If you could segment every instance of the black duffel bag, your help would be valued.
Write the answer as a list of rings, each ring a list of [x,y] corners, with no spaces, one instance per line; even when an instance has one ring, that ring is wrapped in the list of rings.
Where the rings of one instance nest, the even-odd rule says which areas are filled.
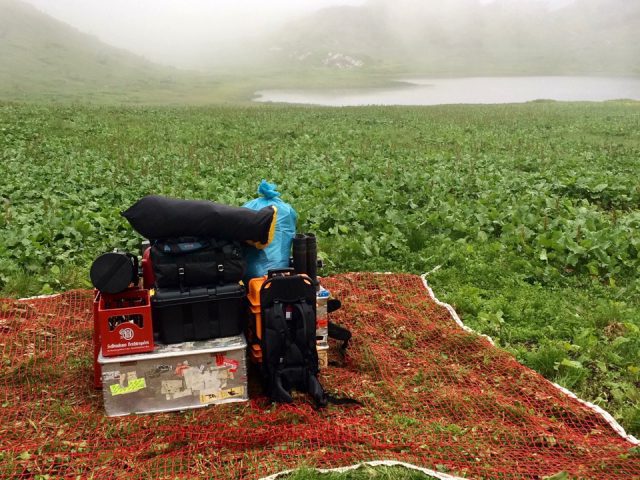
[[[246,263],[239,243],[213,239],[202,239],[179,237],[179,238],[153,242],[151,249],[151,261],[157,287],[183,288],[219,285],[240,282],[246,270]]]
[[[184,200],[158,196],[146,196],[139,200],[122,214],[136,231],[146,238],[151,240],[173,238],[185,236],[204,238],[214,238],[231,241],[245,241],[260,249],[271,243],[275,231],[276,211],[275,207],[269,206],[257,211],[247,208],[224,205],[204,200]]]

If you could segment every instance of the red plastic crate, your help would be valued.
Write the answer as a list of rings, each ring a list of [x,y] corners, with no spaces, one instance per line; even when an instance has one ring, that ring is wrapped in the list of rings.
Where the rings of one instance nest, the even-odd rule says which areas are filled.
[[[94,323],[93,330],[93,339],[94,349],[93,353],[94,375],[94,388],[102,388],[101,372],[101,368],[98,362],[98,358],[101,346],[98,316],[98,308],[100,297],[99,291],[94,289],[93,314]]]
[[[149,290],[135,287],[118,294],[99,294],[96,298],[97,305],[94,306],[96,316],[95,325],[99,338],[99,345],[101,349],[102,355],[106,357],[150,352],[154,350],[153,330],[151,312],[150,295]]]
[[[146,289],[151,289],[155,283],[155,276],[153,271],[153,267],[151,261],[151,247],[147,247],[143,253],[141,263],[142,269],[143,287]]]

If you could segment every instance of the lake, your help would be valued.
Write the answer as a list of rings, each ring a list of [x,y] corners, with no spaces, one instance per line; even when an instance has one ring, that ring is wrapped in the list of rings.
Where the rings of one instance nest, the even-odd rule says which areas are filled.
[[[542,99],[562,101],[602,101],[620,99],[629,99],[640,100],[640,77],[589,77],[540,76],[536,77],[480,77],[458,78],[416,78],[400,80],[397,86],[374,88],[298,90],[291,89],[281,90],[264,90],[256,92],[255,102],[270,102],[335,106],[394,105],[488,104],[519,103]]]

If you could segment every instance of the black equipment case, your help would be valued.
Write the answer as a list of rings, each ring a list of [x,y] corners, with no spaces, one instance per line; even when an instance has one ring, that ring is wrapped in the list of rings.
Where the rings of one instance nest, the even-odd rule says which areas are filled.
[[[152,310],[154,331],[158,333],[160,342],[167,344],[234,336],[244,331],[246,321],[245,316],[246,305],[245,288],[237,283],[220,286],[192,288],[185,290],[165,288],[157,288],[152,298]]]

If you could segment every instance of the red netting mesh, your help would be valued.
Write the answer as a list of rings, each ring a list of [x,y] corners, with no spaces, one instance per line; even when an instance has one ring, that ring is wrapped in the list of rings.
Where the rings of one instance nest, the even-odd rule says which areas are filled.
[[[373,459],[393,459],[472,478],[539,478],[565,470],[574,478],[640,478],[640,459],[632,444],[619,437],[602,417],[557,390],[550,383],[480,337],[460,330],[446,310],[429,299],[419,276],[382,274],[345,274],[326,280],[325,284],[343,303],[343,308],[333,319],[353,330],[354,338],[349,359],[345,367],[330,367],[322,372],[322,382],[329,391],[362,400],[363,406],[332,406],[318,413],[302,396],[294,404],[273,406],[262,396],[249,402],[174,413],[108,418],[103,415],[101,394],[92,388],[91,333],[91,293],[78,291],[46,299],[0,301],[0,349],[3,358],[0,373],[0,477],[5,478],[38,478],[132,478],[254,478],[301,465],[336,467]]]

